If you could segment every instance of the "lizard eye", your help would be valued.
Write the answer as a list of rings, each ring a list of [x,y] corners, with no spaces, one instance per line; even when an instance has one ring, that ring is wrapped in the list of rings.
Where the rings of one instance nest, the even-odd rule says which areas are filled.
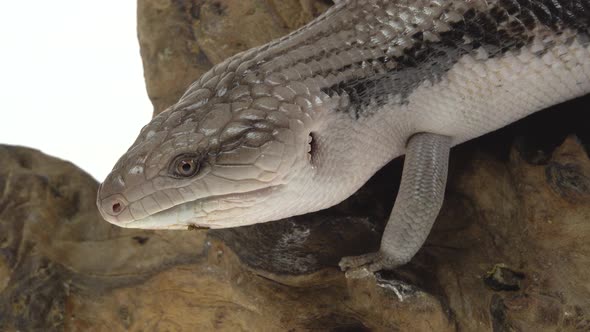
[[[186,156],[182,156],[174,160],[173,169],[174,175],[181,177],[190,177],[195,175],[199,170],[199,164],[194,157]]]

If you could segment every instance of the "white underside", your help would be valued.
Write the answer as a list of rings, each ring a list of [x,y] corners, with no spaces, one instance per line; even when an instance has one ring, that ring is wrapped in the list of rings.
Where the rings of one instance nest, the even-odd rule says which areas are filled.
[[[442,79],[434,85],[426,81],[410,95],[408,104],[389,111],[383,110],[383,114],[388,114],[395,133],[406,139],[411,135],[418,132],[429,132],[451,136],[455,145],[495,130],[542,109],[590,92],[590,49],[588,45],[581,45],[577,40],[566,47],[557,40],[557,45],[540,57],[532,53],[536,45],[522,49],[517,52],[509,52],[500,57],[482,60],[470,55],[463,56]],[[565,35],[554,39],[566,39]]]
[[[576,97],[590,93],[590,45],[581,45],[578,40],[568,44],[563,41],[575,33],[566,31],[560,36],[546,36],[526,48],[489,59],[468,55],[463,56],[439,82],[425,82],[410,95],[407,104],[392,103],[372,112],[370,116],[353,120],[347,115],[339,115],[327,125],[326,143],[331,151],[320,174],[312,180],[303,183],[306,202],[300,201],[299,205],[286,210],[304,213],[318,210],[337,204],[360,188],[374,173],[392,159],[405,153],[405,143],[414,133],[429,132],[452,137],[452,144],[456,145],[498,129],[540,110]],[[556,45],[541,56],[533,53],[539,48],[539,43],[546,42],[550,39],[554,40]]]

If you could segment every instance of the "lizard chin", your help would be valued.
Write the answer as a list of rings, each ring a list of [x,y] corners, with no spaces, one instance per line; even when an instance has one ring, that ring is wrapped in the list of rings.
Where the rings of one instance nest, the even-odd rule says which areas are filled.
[[[143,218],[126,222],[110,222],[116,225],[125,228],[154,229],[154,230],[161,229],[173,230],[177,229],[224,228],[242,226],[255,223],[255,222],[245,223],[241,216],[245,214],[250,214],[251,207],[259,204],[263,202],[273,194],[277,194],[284,185],[275,185],[268,187],[241,193],[235,193],[212,196],[191,201],[176,205]]]

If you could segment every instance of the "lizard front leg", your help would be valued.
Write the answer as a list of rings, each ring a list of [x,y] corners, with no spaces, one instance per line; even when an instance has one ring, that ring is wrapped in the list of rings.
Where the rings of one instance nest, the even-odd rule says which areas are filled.
[[[451,137],[428,133],[419,133],[412,136],[408,141],[400,188],[388,222],[381,240],[380,251],[358,256],[345,257],[341,259],[339,265],[349,278],[358,278],[383,269],[392,269],[408,262],[416,253],[424,243],[440,210],[443,201],[448,170],[448,163],[451,141]]]

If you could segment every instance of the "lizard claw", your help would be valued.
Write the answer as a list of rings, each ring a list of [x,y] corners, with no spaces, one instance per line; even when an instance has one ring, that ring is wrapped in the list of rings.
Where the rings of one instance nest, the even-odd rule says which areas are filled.
[[[401,265],[380,251],[357,256],[343,257],[339,264],[341,270],[346,272],[346,278],[353,279],[363,278],[373,274],[373,273],[383,269],[392,269],[400,265]]]

